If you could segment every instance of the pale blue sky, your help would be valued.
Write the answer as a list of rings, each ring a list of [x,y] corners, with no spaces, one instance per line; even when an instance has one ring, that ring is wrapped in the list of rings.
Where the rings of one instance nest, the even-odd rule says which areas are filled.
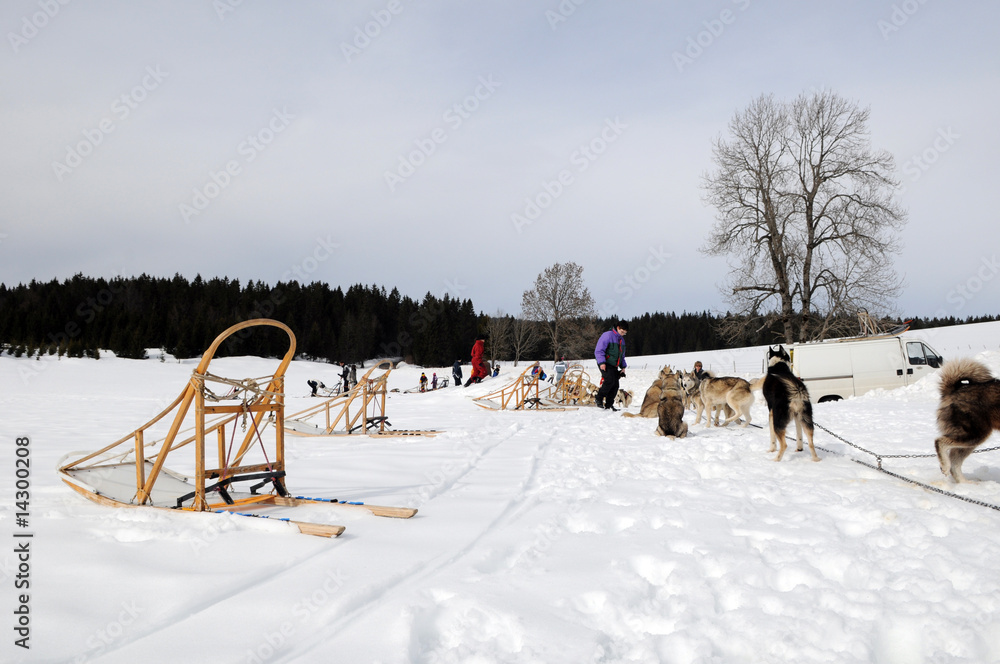
[[[996,42],[1000,8],[995,2],[829,2],[733,0],[694,3],[557,0],[486,2],[266,2],[262,0],[83,2],[6,0],[1,9],[0,96],[0,281],[8,284],[84,275],[224,276],[275,283],[279,279],[386,285],[418,299],[428,292],[472,299],[480,311],[518,313],[521,293],[552,262],[577,261],[603,313],[725,310],[718,288],[726,262],[698,254],[714,215],[702,201],[701,177],[710,167],[711,144],[736,111],[763,92],[787,98],[826,88],[871,107],[872,143],[895,154],[909,218],[897,267],[908,282],[899,313],[925,316],[1000,313],[1000,285],[993,180],[999,148],[1000,54]]]

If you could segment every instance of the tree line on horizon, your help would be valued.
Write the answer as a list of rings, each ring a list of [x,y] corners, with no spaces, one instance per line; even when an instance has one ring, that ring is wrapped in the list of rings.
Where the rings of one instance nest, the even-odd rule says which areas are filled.
[[[108,280],[77,275],[64,281],[32,282],[11,287],[0,283],[0,345],[15,356],[47,354],[97,358],[104,349],[120,357],[140,359],[152,348],[179,358],[199,357],[219,333],[234,324],[254,318],[272,318],[290,326],[297,338],[296,357],[323,361],[354,363],[383,358],[399,358],[421,366],[449,366],[458,360],[468,363],[471,345],[478,334],[488,334],[497,322],[526,323],[511,315],[477,313],[471,300],[426,294],[420,301],[380,286],[353,285],[345,290],[319,282],[304,285],[294,281],[270,286],[259,281],[241,282],[224,278],[157,278],[146,275]],[[704,313],[648,313],[629,319],[628,354],[632,356],[715,350],[780,342],[781,331],[776,324],[747,325],[743,336],[731,339],[722,330],[733,315]],[[272,329],[241,330],[220,347],[216,356],[250,355],[268,357],[281,357],[287,348],[287,337]],[[552,357],[555,351],[549,338],[541,333],[515,350],[507,344],[486,342],[488,358],[503,361]],[[996,316],[913,319],[910,329],[999,320]],[[613,325],[613,319],[595,319],[589,327],[596,335]],[[569,359],[591,359],[584,343]]]

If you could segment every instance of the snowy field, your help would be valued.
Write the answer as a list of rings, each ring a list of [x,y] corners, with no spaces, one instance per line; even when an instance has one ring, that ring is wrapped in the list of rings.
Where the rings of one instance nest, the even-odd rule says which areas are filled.
[[[387,413],[395,429],[441,429],[438,437],[329,439],[288,437],[288,480],[292,493],[420,508],[412,520],[380,518],[337,507],[303,507],[302,519],[344,524],[348,530],[336,540],[306,536],[279,522],[222,515],[103,507],[85,500],[57,479],[54,466],[67,451],[99,449],[143,424],[180,393],[197,361],[28,358],[0,357],[0,469],[2,662],[166,662],[523,663],[660,662],[674,663],[863,662],[892,663],[1000,662],[1000,511],[928,490],[856,463],[875,459],[818,430],[820,464],[795,451],[774,464],[764,429],[695,425],[687,439],[672,441],[654,435],[655,421],[587,408],[563,412],[490,412],[470,400],[505,385],[524,365],[477,386],[389,396]],[[863,448],[882,454],[933,454],[938,379],[933,374],[913,386],[815,406],[816,422]],[[993,505],[1000,505],[1000,451],[971,456],[964,466],[970,484],[950,486],[932,458],[887,459],[884,466],[892,472]],[[622,386],[635,391],[633,412],[662,364],[690,368],[696,358],[719,374],[761,375],[762,348],[634,359]],[[977,356],[1000,375],[1000,324],[981,324],[915,333],[947,358]],[[296,360],[288,370],[289,414],[312,404],[305,380],[337,381],[331,365]],[[15,526],[16,439],[30,438],[30,527]],[[212,362],[211,372],[234,379],[271,373],[277,361],[230,357]],[[20,593],[29,593],[30,651],[15,646]],[[390,374],[390,388],[417,386],[421,367],[403,367]],[[32,532],[26,575],[15,549]],[[766,424],[766,409],[758,393],[752,421]],[[450,368],[427,368],[428,375],[450,376]],[[17,590],[18,574],[31,588]]]

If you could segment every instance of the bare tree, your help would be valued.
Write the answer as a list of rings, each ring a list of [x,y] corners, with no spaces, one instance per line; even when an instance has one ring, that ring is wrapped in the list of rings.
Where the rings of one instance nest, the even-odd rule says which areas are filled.
[[[857,309],[885,312],[899,293],[903,283],[892,267],[891,256],[899,251],[898,235],[907,214],[894,202],[893,155],[871,149],[868,128],[870,111],[827,90],[783,103],[768,95],[759,97],[730,121],[728,138],[717,138],[712,148],[716,170],[703,177],[706,200],[718,210],[716,222],[702,253],[728,256],[730,271],[722,289],[741,323],[725,331],[730,338],[747,331],[741,326],[780,324],[785,342],[822,338],[853,319]]]
[[[522,356],[535,348],[541,340],[539,325],[536,321],[529,321],[522,318],[514,318],[511,324],[511,330],[510,334],[511,346],[514,358],[514,366],[516,367]]]
[[[539,274],[532,289],[524,291],[522,299],[522,313],[525,318],[545,324],[543,328],[551,343],[554,359],[566,351],[565,344],[567,338],[572,336],[571,329],[578,327],[584,321],[595,318],[595,301],[584,284],[582,274],[584,268],[572,262],[567,263],[556,263]]]
[[[489,316],[485,328],[490,340],[489,349],[491,362],[506,356],[511,343],[510,337],[513,320],[512,318],[504,314],[500,309],[493,316]]]

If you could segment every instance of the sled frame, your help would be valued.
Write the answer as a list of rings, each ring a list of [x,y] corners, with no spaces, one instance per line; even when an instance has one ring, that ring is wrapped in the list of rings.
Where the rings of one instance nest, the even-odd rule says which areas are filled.
[[[566,374],[557,386],[548,385],[543,386],[540,379],[541,371],[532,374],[535,365],[531,364],[516,379],[504,387],[488,394],[474,399],[475,404],[488,410],[568,410],[564,402],[559,401],[559,391],[567,376]]]

